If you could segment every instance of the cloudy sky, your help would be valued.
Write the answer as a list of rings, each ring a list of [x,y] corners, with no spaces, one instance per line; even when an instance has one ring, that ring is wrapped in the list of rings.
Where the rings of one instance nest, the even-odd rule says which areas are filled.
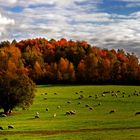
[[[44,37],[48,39],[52,38],[57,39],[63,38],[75,40],[86,40],[91,44],[103,48],[123,48],[127,51],[134,52],[140,57],[140,0],[0,0],[0,41],[7,40],[11,40],[15,39],[19,41],[20,40],[29,38]]]

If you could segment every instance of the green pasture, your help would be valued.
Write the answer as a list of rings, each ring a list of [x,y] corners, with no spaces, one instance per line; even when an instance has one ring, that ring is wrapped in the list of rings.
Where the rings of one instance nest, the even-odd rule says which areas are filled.
[[[140,139],[140,121],[140,115],[135,115],[135,111],[136,112],[140,111],[140,86],[113,86],[105,85],[107,86],[77,85],[76,86],[70,85],[44,85],[40,86],[37,86],[36,95],[34,100],[34,104],[28,109],[24,110],[17,108],[13,111],[12,115],[7,117],[0,117],[0,125],[5,129],[0,131],[0,139],[7,140],[26,139],[30,139],[34,140],[38,139],[57,140],[63,139],[74,140],[89,140],[93,139],[98,140],[107,140],[111,139],[115,140],[124,139],[124,140],[133,139],[135,140]],[[58,131],[60,130],[78,130],[78,132],[73,132],[50,134],[45,133],[45,131]],[[66,112],[71,110],[77,113],[74,115],[65,115]],[[13,125],[15,129],[8,129],[7,126],[9,125]],[[39,118],[35,118],[36,112],[39,112]],[[106,93],[103,95],[103,91],[110,91],[110,93]],[[81,96],[79,95],[83,95],[83,99],[77,99]],[[79,131],[84,129],[89,131],[84,132]],[[116,111],[112,113],[108,113],[112,110]],[[46,108],[50,110],[46,111]],[[56,115],[54,118],[54,113]],[[113,128],[111,129],[107,128]]]

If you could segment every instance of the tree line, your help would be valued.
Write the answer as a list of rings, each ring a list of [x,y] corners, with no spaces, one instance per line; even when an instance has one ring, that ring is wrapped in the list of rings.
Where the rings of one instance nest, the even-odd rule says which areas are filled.
[[[90,44],[85,41],[79,41],[67,40],[63,38],[59,40],[53,40],[55,39],[48,40],[44,38],[37,38],[35,39],[22,40],[18,42],[14,39],[11,43],[8,41],[4,41],[0,43],[0,75],[4,75],[7,71],[11,76],[15,72],[19,74],[23,73],[32,79],[35,83],[39,84],[58,83],[68,83],[75,84],[73,83],[82,84],[139,84],[140,80],[140,66],[138,58],[135,54],[129,53],[122,49],[115,50],[115,49],[110,50],[106,49],[102,49],[95,46],[91,46]]]

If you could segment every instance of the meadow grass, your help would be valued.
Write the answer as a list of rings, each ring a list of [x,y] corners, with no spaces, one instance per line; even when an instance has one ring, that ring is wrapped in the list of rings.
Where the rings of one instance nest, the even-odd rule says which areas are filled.
[[[0,117],[0,125],[5,129],[0,131],[0,139],[46,139],[51,140],[68,139],[73,140],[78,139],[82,139],[87,140],[92,138],[97,139],[105,139],[103,140],[112,139],[140,139],[139,129],[127,130],[126,129],[122,130],[103,131],[71,133],[66,133],[53,135],[31,134],[24,134],[13,133],[14,135],[9,134],[8,132],[22,132],[31,131],[58,130],[69,130],[90,129],[113,128],[119,128],[140,127],[140,115],[135,116],[135,112],[140,110],[140,96],[133,95],[135,89],[138,94],[140,91],[140,86],[115,86],[109,85],[103,86],[81,85],[74,86],[74,85],[41,85],[37,87],[36,96],[34,100],[34,103],[28,110],[24,110],[17,108],[13,111],[13,115],[6,117]],[[109,93],[105,94],[105,97],[101,96],[104,91],[114,91],[115,93],[119,90],[117,97],[113,96]],[[76,110],[76,115],[70,115],[66,116],[65,113],[71,110]],[[35,113],[39,111],[40,118],[35,119]],[[8,130],[7,125],[13,125],[15,129]],[[115,108],[116,112],[111,114],[109,112]],[[82,99],[78,99],[81,94],[85,97]],[[45,111],[47,107],[50,111]],[[56,113],[56,117],[53,117],[54,113]],[[1,134],[6,132],[6,136]],[[94,109],[90,111],[89,107]],[[123,98],[123,92],[125,93]],[[57,95],[53,94],[57,92]],[[87,107],[84,105],[90,105]],[[98,96],[98,98],[94,97]],[[44,94],[47,93],[47,95]]]

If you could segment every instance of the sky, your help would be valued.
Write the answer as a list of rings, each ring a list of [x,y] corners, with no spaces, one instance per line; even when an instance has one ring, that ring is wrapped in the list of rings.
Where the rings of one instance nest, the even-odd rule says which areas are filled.
[[[83,40],[87,41],[92,45],[102,48],[115,49],[124,49],[129,52],[134,52],[140,58],[140,0],[0,0],[0,41],[8,40],[11,41],[15,39],[18,41],[30,38],[35,38],[42,37],[48,39],[48,40],[52,38],[57,40],[63,38],[82,41]]]

